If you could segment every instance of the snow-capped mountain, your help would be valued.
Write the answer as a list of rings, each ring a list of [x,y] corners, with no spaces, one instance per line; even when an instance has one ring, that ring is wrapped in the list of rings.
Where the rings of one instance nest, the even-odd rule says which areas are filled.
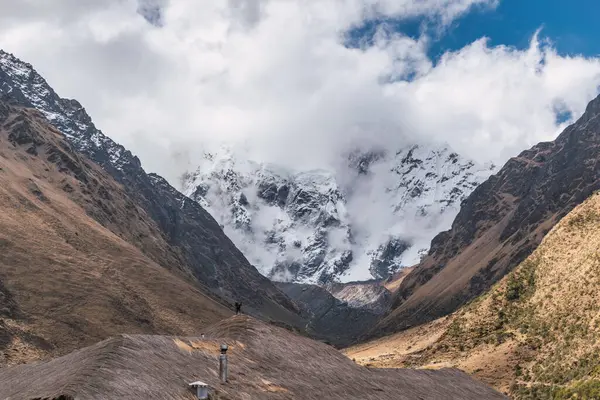
[[[186,175],[183,184],[185,193],[206,208],[222,226],[226,233],[262,273],[276,280],[312,283],[360,280],[385,277],[402,266],[414,264],[436,234],[449,228],[462,200],[481,182],[491,174],[493,167],[478,166],[454,153],[446,146],[439,147],[416,145],[406,147],[395,153],[383,151],[355,151],[348,154],[343,168],[327,170],[293,171],[279,166],[248,161],[246,157],[225,151],[205,155],[197,171]],[[143,191],[149,196],[160,186],[142,171],[139,159],[97,129],[83,107],[77,101],[59,97],[43,78],[30,65],[0,50],[0,92],[21,104],[36,108],[58,129],[65,134],[75,149],[89,156],[120,181],[144,182]],[[186,198],[172,189],[182,208],[186,202]]]
[[[37,73],[31,64],[23,62],[11,54],[0,50],[0,93],[11,97],[20,104],[25,104],[40,111],[49,121],[53,125],[68,138],[69,142],[74,145],[77,150],[86,153],[92,153],[106,159],[107,165],[121,171],[126,165],[133,163],[139,165],[139,160],[122,146],[114,142],[95,127],[91,119],[81,104],[76,100],[62,98],[55,93],[42,76]]]
[[[462,158],[447,146],[411,145],[392,153],[381,151],[353,151],[348,154],[343,167],[330,170],[294,171],[280,166],[252,161],[227,149],[204,155],[197,170],[182,177],[183,192],[204,206],[222,226],[227,234],[262,273],[275,280],[322,284],[334,281],[344,282],[386,277],[400,268],[415,264],[427,249],[432,238],[438,233],[449,228],[463,200],[495,170],[493,165],[481,166]]]

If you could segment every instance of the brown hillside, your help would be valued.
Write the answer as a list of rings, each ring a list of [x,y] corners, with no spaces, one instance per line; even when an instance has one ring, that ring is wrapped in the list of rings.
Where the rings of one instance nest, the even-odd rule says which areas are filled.
[[[600,254],[600,195],[595,194],[566,217],[548,234],[536,251],[500,282],[488,293],[449,317],[388,337],[347,350],[348,356],[356,358],[358,362],[384,367],[411,366],[458,366],[500,389],[509,391],[516,399],[537,399],[600,398]]]
[[[266,320],[274,320],[298,327],[306,325],[294,303],[280,291],[250,263],[225,234],[215,219],[197,203],[184,196],[160,176],[144,171],[140,160],[128,150],[112,140],[96,127],[83,106],[74,99],[61,98],[33,67],[0,49],[0,97],[22,107],[35,108],[48,118],[48,123],[64,134],[70,148],[99,166],[122,187],[125,193],[150,224],[158,229],[158,235],[136,235],[136,242],[124,237],[148,256],[162,265],[177,265],[201,285],[228,302],[242,301],[245,312]],[[88,214],[116,233],[126,227],[120,226],[122,219],[111,220],[117,223],[109,226],[86,206]],[[94,201],[110,204],[110,200],[94,197]],[[157,247],[152,241],[160,237],[162,244]]]
[[[50,126],[35,111],[16,107],[0,101],[0,364],[12,364],[43,357],[49,354],[61,354],[119,333],[141,333],[194,334],[205,326],[231,314],[226,308],[207,295],[202,287],[191,282],[181,268],[178,256],[162,238],[155,224],[125,193],[122,187],[96,165],[74,152],[61,134]]]
[[[386,281],[383,286],[392,293],[396,293],[403,281],[409,273],[413,271],[415,267],[407,267],[401,269],[397,272],[390,276]]]
[[[0,398],[23,399],[44,398],[48,399],[75,398],[83,400],[104,398],[119,399],[159,399],[180,400],[196,398],[187,384],[200,380],[210,385],[213,398],[224,400],[253,399],[346,399],[351,398],[380,400],[453,399],[471,400],[504,399],[504,396],[456,369],[445,369],[437,371],[411,370],[371,370],[357,365],[331,347],[244,316],[235,316],[208,329],[205,338],[137,335],[121,335],[46,363],[19,366],[0,370]],[[218,366],[218,350],[221,343],[229,344],[229,382],[220,384],[217,374]]]
[[[433,239],[428,256],[402,281],[396,295],[393,312],[379,323],[371,333],[371,337],[396,332],[447,315],[485,291],[527,257],[537,246],[548,231],[566,214],[600,188],[600,171],[598,160],[600,149],[600,96],[590,103],[582,117],[567,129],[553,142],[541,143],[509,160],[497,174],[491,177],[474,191],[463,204],[450,230],[440,234]]]

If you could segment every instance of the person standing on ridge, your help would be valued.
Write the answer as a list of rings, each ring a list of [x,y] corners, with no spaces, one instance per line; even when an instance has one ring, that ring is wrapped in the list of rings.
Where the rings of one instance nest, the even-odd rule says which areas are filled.
[[[240,302],[235,302],[235,311],[237,316],[240,312],[241,314],[241,310],[242,304]]]

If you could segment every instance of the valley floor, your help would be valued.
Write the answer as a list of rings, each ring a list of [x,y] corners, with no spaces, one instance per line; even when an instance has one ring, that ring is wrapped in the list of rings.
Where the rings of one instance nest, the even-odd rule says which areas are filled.
[[[386,337],[370,342],[353,346],[344,350],[344,354],[360,365],[375,368],[397,368],[416,367],[426,369],[438,369],[452,367],[460,369],[506,394],[509,393],[514,361],[511,355],[514,349],[514,344],[506,343],[500,346],[490,346],[472,353],[464,354],[457,352],[444,353],[423,362],[423,353],[434,346],[447,332],[452,322],[452,317],[445,317],[435,321]]]

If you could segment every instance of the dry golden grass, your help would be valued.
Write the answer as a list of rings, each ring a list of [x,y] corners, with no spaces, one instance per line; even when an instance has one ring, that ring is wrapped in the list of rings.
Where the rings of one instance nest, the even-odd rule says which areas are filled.
[[[443,318],[432,323],[416,327],[397,334],[375,340],[370,342],[357,345],[344,350],[345,354],[356,362],[362,365],[371,366],[382,368],[392,368],[401,367],[410,356],[415,353],[423,350],[435,343],[445,332],[449,324],[449,319]]]
[[[576,208],[555,226],[532,255],[486,294],[449,317],[382,339],[348,349],[345,354],[360,363],[383,367],[414,366],[418,367],[455,366],[470,373],[517,398],[530,399],[561,398],[600,398],[600,275],[600,195],[595,194],[584,203]]]
[[[405,277],[414,269],[414,267],[410,267],[408,268],[404,268],[394,275],[390,281],[386,282],[385,282],[383,286],[388,290],[393,293],[397,291]]]

